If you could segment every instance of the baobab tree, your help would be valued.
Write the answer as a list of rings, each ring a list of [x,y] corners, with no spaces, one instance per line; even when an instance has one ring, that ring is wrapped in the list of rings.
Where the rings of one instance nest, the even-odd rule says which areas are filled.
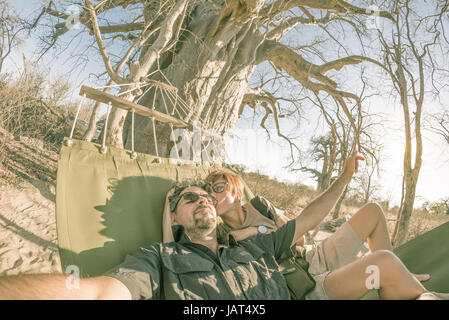
[[[122,87],[118,93],[123,98],[176,116],[189,123],[200,121],[202,129],[211,129],[220,134],[232,129],[242,108],[262,105],[274,120],[278,134],[282,135],[279,123],[279,97],[273,95],[263,86],[249,87],[248,82],[257,66],[266,63],[277,72],[285,73],[310,93],[330,95],[339,103],[347,117],[352,118],[347,103],[361,106],[358,95],[341,89],[329,74],[335,72],[346,66],[361,63],[361,59],[350,56],[336,56],[320,63],[307,60],[302,50],[312,44],[297,48],[288,45],[284,40],[289,31],[300,25],[309,25],[324,28],[334,23],[354,25],[353,20],[360,16],[376,15],[384,19],[394,20],[390,13],[385,11],[373,11],[363,7],[358,7],[346,1],[279,0],[275,1],[250,0],[212,1],[188,0],[145,1],[129,0],[88,1],[67,1],[80,9],[75,18],[64,12],[63,4],[51,1],[41,12],[58,20],[49,42],[50,47],[70,29],[66,24],[67,19],[77,20],[83,27],[81,31],[90,36],[91,44],[97,48],[111,82]],[[115,146],[124,147],[130,142],[124,129],[127,110],[113,109],[107,128],[107,144]],[[135,150],[154,154],[154,147],[150,141],[154,123],[148,118],[137,117],[135,124]],[[157,126],[160,154],[169,155],[169,127]],[[169,85],[174,92],[171,100],[154,87],[148,90],[148,80]],[[353,131],[357,131],[355,119],[350,119]],[[121,46],[114,45],[113,39],[121,39]]]
[[[332,135],[328,134],[324,136],[320,136],[316,138],[312,138],[311,142],[312,148],[309,153],[314,163],[321,163],[321,169],[317,168],[302,166],[299,170],[309,173],[317,181],[317,185],[316,190],[322,192],[327,189],[330,184],[334,170],[336,154],[336,149],[337,143],[336,138],[332,137]]]

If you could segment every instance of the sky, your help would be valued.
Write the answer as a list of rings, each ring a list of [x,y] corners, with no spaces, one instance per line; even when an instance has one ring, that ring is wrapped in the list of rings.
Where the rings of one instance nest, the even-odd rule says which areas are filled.
[[[275,132],[271,131],[271,141],[267,141],[267,133],[257,125],[260,120],[260,112],[256,117],[248,107],[242,118],[237,121],[234,133],[235,137],[230,143],[227,153],[230,163],[237,163],[283,181],[294,183],[300,182],[315,187],[316,183],[306,173],[292,172],[284,168],[289,162],[289,149],[285,141],[277,137]],[[382,134],[385,138],[383,142],[385,147],[384,151],[385,157],[381,165],[381,174],[378,179],[382,187],[382,197],[390,199],[393,204],[398,204],[401,195],[402,167],[404,147],[403,138],[403,117],[401,107],[395,102],[387,99],[371,98],[364,106],[376,113],[382,113],[385,124]],[[449,146],[441,137],[424,130],[424,145],[423,164],[418,182],[415,206],[420,206],[425,200],[436,201],[444,197],[449,197]],[[87,70],[78,73],[64,52],[58,57],[44,56],[40,63],[45,68],[49,68],[49,77],[56,79],[61,75],[71,74],[71,81],[75,88],[73,99],[77,99],[78,88],[83,84],[88,85],[95,79],[92,74],[103,72],[102,61],[89,60]],[[309,110],[308,121],[302,121],[298,127],[288,123],[284,123],[285,132],[293,132],[303,150],[307,150],[307,145],[312,135],[318,135],[321,127],[317,122],[317,112]],[[7,60],[5,68],[10,71],[19,71],[23,68],[22,53],[30,60],[36,57],[34,53],[38,43],[33,37],[23,45]],[[13,4],[25,16],[33,13],[42,1],[36,0],[14,0]],[[427,101],[425,106],[426,110],[449,109],[447,105],[440,106],[432,101]],[[367,165],[362,162],[361,169]],[[76,28],[70,31],[76,33]]]

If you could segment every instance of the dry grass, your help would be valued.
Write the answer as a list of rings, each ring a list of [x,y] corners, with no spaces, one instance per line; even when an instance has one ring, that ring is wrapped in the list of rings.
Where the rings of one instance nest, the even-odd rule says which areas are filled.
[[[42,74],[36,72],[23,75],[17,79],[7,77],[0,80],[0,95],[2,98],[0,104],[0,126],[6,130],[16,138],[20,136],[24,136],[37,139],[45,143],[50,147],[62,139],[67,127],[66,118],[63,110],[59,106],[60,99],[62,99],[62,93],[49,97],[44,94],[47,83]],[[63,91],[67,91],[67,88],[62,87],[57,90]]]
[[[70,85],[66,82],[60,80],[53,82],[47,81],[45,72],[33,67],[30,71],[15,77],[3,75],[0,79],[0,183],[13,185],[19,187],[22,180],[31,181],[40,180],[55,183],[56,178],[57,154],[64,137],[69,135],[71,127],[68,118],[74,106],[69,102]],[[75,130],[75,137],[82,136],[80,130]]]
[[[247,172],[241,175],[253,193],[264,197],[270,200],[275,206],[286,210],[287,216],[294,217],[317,195],[317,192],[311,188],[307,186],[299,184],[292,184],[276,181],[278,180],[271,179],[267,176],[259,173],[251,172]]]
[[[9,185],[19,188],[23,181],[33,182],[40,181],[49,182],[54,185],[56,182],[57,156],[57,151],[46,148],[42,140],[21,136],[17,138],[0,128],[0,139],[4,139],[5,143],[2,145],[3,159],[0,163],[0,184]]]
[[[428,213],[423,210],[414,210],[410,223],[408,240],[410,240],[432,229],[433,229],[442,224],[449,221],[449,215],[443,213],[437,214],[432,214]]]

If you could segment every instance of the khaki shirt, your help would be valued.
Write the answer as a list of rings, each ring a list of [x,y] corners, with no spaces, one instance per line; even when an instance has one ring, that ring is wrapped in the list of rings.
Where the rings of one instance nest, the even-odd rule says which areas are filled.
[[[273,207],[276,211],[273,210],[274,216],[274,220],[266,217],[257,210],[252,204],[248,202],[242,206],[246,209],[244,221],[240,227],[234,229],[230,227],[222,221],[220,217],[218,217],[217,234],[217,239],[222,242],[228,235],[230,231],[244,229],[250,227],[256,227],[262,225],[266,226],[269,231],[276,231],[277,229],[276,222],[280,214],[284,214],[284,211],[277,208]]]
[[[284,278],[276,261],[284,252],[290,250],[295,230],[295,222],[293,219],[277,231],[260,237],[253,237],[237,243],[232,236],[228,237],[227,243],[219,244],[218,256],[205,246],[193,243],[184,232],[184,228],[178,225],[173,227],[174,242],[166,243],[157,243],[147,246],[138,248],[136,252],[131,255],[127,255],[124,262],[103,275],[116,278],[126,285],[131,293],[133,299],[209,299],[213,300],[226,299],[230,300],[239,299],[290,299],[290,295]]]

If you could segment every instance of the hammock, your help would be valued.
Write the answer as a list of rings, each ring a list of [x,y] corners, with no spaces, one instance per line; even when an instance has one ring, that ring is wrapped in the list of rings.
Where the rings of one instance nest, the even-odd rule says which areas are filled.
[[[56,221],[60,256],[63,271],[70,266],[78,266],[82,278],[100,275],[122,262],[127,253],[132,253],[139,246],[162,241],[162,216],[166,193],[173,182],[191,178],[205,177],[209,172],[218,168],[207,164],[198,165],[190,164],[176,165],[167,159],[112,147],[105,148],[104,141],[102,145],[72,139],[73,128],[70,137],[66,138],[60,152],[57,175],[56,200]],[[413,273],[431,273],[431,279],[423,284],[431,291],[449,292],[449,247],[446,243],[449,239],[449,222],[396,249],[396,253]],[[245,196],[248,201],[254,196],[246,185]],[[376,298],[377,294],[369,294],[364,298]]]
[[[140,154],[133,160],[129,151],[111,147],[103,154],[100,145],[84,141],[73,140],[70,146],[64,145],[61,149],[58,166],[56,196],[56,218],[59,248],[63,270],[70,265],[79,266],[82,276],[94,276],[99,275],[123,261],[126,254],[132,252],[139,246],[162,240],[162,215],[166,193],[173,182],[190,178],[205,177],[214,167],[187,165],[179,166],[171,163],[166,159],[160,159],[158,163],[155,156]]]

